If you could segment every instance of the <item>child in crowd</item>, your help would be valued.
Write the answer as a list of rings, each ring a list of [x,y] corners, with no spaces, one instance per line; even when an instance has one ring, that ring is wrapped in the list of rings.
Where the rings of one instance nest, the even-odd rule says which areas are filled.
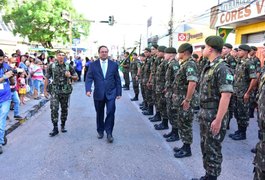
[[[23,104],[25,104],[26,88],[26,85],[25,72],[21,72],[23,73],[18,73],[18,91],[20,99],[20,102]]]

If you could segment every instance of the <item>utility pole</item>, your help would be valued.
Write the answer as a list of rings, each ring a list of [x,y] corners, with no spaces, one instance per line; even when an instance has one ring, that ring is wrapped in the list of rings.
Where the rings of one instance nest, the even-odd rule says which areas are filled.
[[[173,45],[173,1],[175,0],[171,0],[171,14],[169,24],[169,47],[172,47]]]
[[[142,34],[140,35],[139,46],[139,55],[140,57],[141,49],[141,44],[142,38]]]

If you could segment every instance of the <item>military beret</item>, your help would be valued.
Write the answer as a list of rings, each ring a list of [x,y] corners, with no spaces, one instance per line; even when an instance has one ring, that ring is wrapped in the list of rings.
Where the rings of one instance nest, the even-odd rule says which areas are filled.
[[[182,53],[190,49],[192,49],[192,45],[188,43],[183,43],[183,45],[182,43],[178,49],[178,53]]]
[[[171,47],[167,47],[169,48],[166,48],[164,52],[167,53],[175,53],[176,54],[177,53],[175,48]]]
[[[145,51],[151,52],[151,49],[149,48],[145,48]]]
[[[214,49],[219,50],[217,51],[222,51],[222,50],[224,43],[223,39],[219,36],[210,36],[206,38],[205,41],[206,44]]]
[[[145,54],[143,53],[140,54],[141,57],[145,57]]]
[[[196,53],[192,54],[192,57],[196,59],[200,58],[199,57],[198,54],[194,54]]]
[[[158,49],[159,46],[157,44],[153,44],[152,47],[155,47],[153,48]]]
[[[257,51],[257,47],[253,46],[250,46],[251,50]]]
[[[224,46],[230,49],[234,48],[233,47],[230,43],[225,43]]]
[[[250,52],[251,50],[250,46],[246,45],[247,44],[243,44],[238,47],[238,48],[242,50]]]
[[[234,51],[238,52],[238,48],[234,48]]]
[[[158,49],[159,52],[164,52],[167,47],[165,46],[159,46]]]

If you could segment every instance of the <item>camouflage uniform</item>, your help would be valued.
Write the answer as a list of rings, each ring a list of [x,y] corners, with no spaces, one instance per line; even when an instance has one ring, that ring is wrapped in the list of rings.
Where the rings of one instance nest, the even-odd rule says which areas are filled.
[[[145,92],[146,90],[145,94],[148,105],[151,106],[153,105],[152,94],[152,89],[151,89],[147,87],[147,83],[148,83],[151,71],[151,68],[153,60],[150,56],[149,58],[146,59],[146,63],[144,69],[144,73],[143,82],[146,87]]]
[[[256,88],[251,92],[250,97],[250,110],[249,115],[253,117],[254,115],[254,111],[256,107],[257,103],[256,100],[257,92],[257,88]],[[256,68],[256,72],[259,73],[261,73],[261,65],[260,61],[258,57],[254,56],[252,59],[252,60],[254,63]]]
[[[72,91],[72,87],[70,83],[70,79],[65,76],[65,72],[67,71],[67,65],[69,68],[68,72],[70,72],[72,76],[77,76],[77,75],[73,67],[70,65],[63,64],[61,65],[57,62],[52,63],[54,64],[49,65],[48,70],[47,68],[46,78],[52,81],[50,85],[49,92],[51,96],[50,104],[51,114],[51,118],[52,122],[56,127],[58,123],[58,118],[59,114],[58,113],[59,109],[59,105],[61,105],[61,121],[62,125],[64,125],[67,119],[68,111],[68,102]]]
[[[177,126],[179,130],[179,134],[184,144],[189,144],[189,146],[192,142],[192,126],[193,114],[193,110],[191,107],[186,111],[183,110],[182,103],[186,97],[186,96],[188,89],[188,85],[190,81],[197,82],[198,82],[198,72],[196,62],[191,58],[188,59],[180,63],[180,68],[177,73],[175,77],[175,79],[173,83],[173,104],[172,108],[175,109],[176,116],[173,120],[173,124],[177,124]]]
[[[165,80],[166,73],[168,66],[168,61],[161,59],[161,63],[160,64],[157,68],[156,75],[155,73],[156,79],[156,91],[157,97],[156,101],[158,102],[157,109],[161,114],[162,119],[163,118],[167,118],[168,119],[167,113],[166,102],[165,94],[164,93],[166,81]]]
[[[234,74],[236,68],[237,62],[235,58],[230,54],[229,54],[224,57],[224,61],[229,65],[233,74]],[[235,97],[233,95],[230,100],[229,107],[229,119],[232,119],[233,118],[234,108],[234,101]],[[229,128],[229,122],[228,124],[228,130]]]
[[[165,94],[166,100],[167,114],[169,119],[172,126],[172,129],[177,129],[177,124],[173,122],[173,119],[176,119],[176,112],[172,107],[173,102],[172,101],[173,88],[173,84],[175,77],[177,73],[180,68],[180,65],[178,60],[174,59],[170,61],[166,72],[166,82],[165,86],[167,91],[166,92],[166,96]]]
[[[151,83],[153,86],[152,88],[153,104],[155,104],[156,112],[160,112],[158,98],[159,100],[160,95],[158,93],[157,95],[156,89],[156,85],[157,81],[156,72],[158,67],[161,63],[162,62],[162,58],[158,57],[154,59],[154,61],[151,68],[151,72],[152,76]]]
[[[259,114],[258,113],[259,117],[258,119],[259,131],[258,136],[260,141],[258,142],[256,146],[257,152],[254,158],[253,164],[254,164],[255,169],[254,180],[261,180],[265,179],[265,100],[264,102],[265,96],[265,73],[264,71],[261,75],[261,77],[259,85],[258,104]]]
[[[139,83],[137,79],[136,81],[136,77],[138,72],[138,68],[141,68],[141,65],[139,60],[137,59],[138,60],[133,60],[135,61],[131,62],[130,67],[131,75],[133,83],[134,94],[135,93],[138,97],[139,91]]]
[[[236,67],[235,72],[234,90],[235,104],[234,114],[238,124],[238,129],[242,132],[246,132],[246,128],[248,127],[249,115],[249,102],[245,103],[244,102],[244,98],[243,98],[249,87],[251,80],[257,78],[254,62],[247,58],[248,59],[240,59]]]
[[[130,68],[130,59],[128,58],[123,61],[123,65],[127,65],[129,67],[123,67],[123,72],[125,83],[124,87],[125,86],[127,88],[129,88],[130,84],[129,74]]]
[[[200,90],[200,104],[201,108],[198,116],[200,123],[201,149],[203,157],[203,165],[207,175],[215,176],[219,176],[221,172],[222,155],[221,150],[221,144],[225,137],[226,129],[228,118],[228,114],[225,115],[222,121],[221,128],[218,134],[214,136],[211,131],[211,124],[217,115],[221,93],[233,93],[233,75],[231,70],[225,62],[219,57],[215,59],[212,63],[209,62],[202,73],[201,79]]]
[[[146,83],[144,83],[144,70],[146,65],[146,61],[142,63],[141,66],[140,82],[141,93],[142,95],[144,104],[147,105],[146,94]]]

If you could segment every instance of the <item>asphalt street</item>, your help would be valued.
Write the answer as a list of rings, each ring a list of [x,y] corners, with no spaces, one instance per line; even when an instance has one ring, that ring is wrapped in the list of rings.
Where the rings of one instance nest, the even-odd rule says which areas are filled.
[[[74,90],[71,97],[68,120],[66,127],[69,131],[64,134],[60,133],[55,137],[49,137],[49,133],[52,129],[52,124],[50,120],[49,102],[33,117],[8,135],[8,144],[3,148],[4,152],[0,157],[0,172],[2,180],[38,180],[47,179],[51,180],[64,179],[91,179],[95,180],[138,179],[170,180],[172,179],[185,180],[204,175],[200,145],[199,126],[195,116],[194,120],[193,133],[194,141],[192,145],[192,156],[184,159],[178,159],[174,158],[172,150],[174,146],[181,146],[181,141],[170,143],[166,142],[162,136],[166,131],[156,131],[147,116],[142,115],[138,105],[141,101],[131,102],[130,100],[133,96],[133,90],[123,92],[122,98],[116,102],[116,120],[113,135],[115,141],[111,144],[107,143],[106,136],[101,140],[97,139],[96,124],[96,116],[92,98],[85,97],[84,82],[79,82],[74,85]],[[234,119],[231,123],[231,130],[229,130],[223,144],[223,156],[222,173],[219,179],[226,180],[248,180],[253,179],[253,167],[252,163],[253,159],[253,154],[249,151],[257,143],[257,124],[256,119],[251,119],[249,128],[247,132],[247,140],[235,142],[228,137],[228,134],[236,130],[236,123]]]

